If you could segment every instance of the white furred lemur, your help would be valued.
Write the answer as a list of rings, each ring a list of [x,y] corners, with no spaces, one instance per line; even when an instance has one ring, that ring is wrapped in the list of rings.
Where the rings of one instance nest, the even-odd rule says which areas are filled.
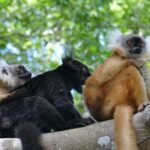
[[[118,30],[114,30],[112,33],[111,31],[108,39],[109,43],[108,45],[108,49],[112,50],[117,47],[122,47],[127,53],[128,57],[134,60],[138,64],[140,72],[141,72],[142,76],[144,79],[147,92],[148,97],[150,100],[150,67],[148,67],[147,62],[149,62],[150,60],[150,36],[149,36],[145,38],[141,36],[132,34],[124,35]]]
[[[20,86],[21,86],[27,82],[31,79],[31,73],[28,71],[26,69],[23,65],[13,64],[7,64],[7,62],[2,59],[0,59],[0,101],[2,101],[7,97],[11,95],[15,94],[15,92],[11,92],[11,91]]]
[[[109,58],[101,65],[97,68],[94,72],[87,80],[85,84],[84,94],[85,98],[85,102],[90,112],[97,121],[105,120],[114,118],[115,130],[115,134],[116,146],[117,150],[138,150],[136,138],[136,134],[132,125],[132,118],[133,114],[137,112],[139,107],[145,102],[148,101],[145,85],[143,78],[139,70],[140,69],[137,60],[143,57],[143,59],[147,51],[145,39],[141,37],[136,35],[129,35],[125,36],[121,35],[116,38],[113,36],[115,43],[112,42],[110,46],[114,51],[110,58]]]

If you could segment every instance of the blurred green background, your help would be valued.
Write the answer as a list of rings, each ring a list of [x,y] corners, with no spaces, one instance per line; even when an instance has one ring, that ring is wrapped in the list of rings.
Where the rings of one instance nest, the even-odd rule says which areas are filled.
[[[16,63],[25,64],[35,75],[54,68],[61,64],[61,56],[63,52],[63,45],[73,51],[76,58],[89,66],[91,72],[99,64],[103,62],[109,55],[109,53],[106,49],[108,32],[116,28],[120,30],[124,33],[132,32],[141,34],[145,36],[150,35],[150,1],[148,0],[78,0],[0,0],[0,57],[11,63]],[[82,113],[83,111],[83,97],[75,93],[74,96],[76,105]]]

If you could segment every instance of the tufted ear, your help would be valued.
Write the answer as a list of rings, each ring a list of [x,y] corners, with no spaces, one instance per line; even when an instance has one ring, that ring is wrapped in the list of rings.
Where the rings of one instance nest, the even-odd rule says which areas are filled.
[[[150,53],[150,36],[148,36],[145,38],[146,48]]]
[[[150,36],[147,36],[145,39],[146,49],[145,58],[150,59]]]
[[[66,57],[62,59],[63,65],[71,65],[73,61],[74,60],[70,57]]]
[[[64,64],[71,62],[72,62],[73,58],[74,58],[74,54],[72,49],[68,46],[64,47],[64,52],[62,58],[63,65]]]
[[[109,49],[107,50],[112,50],[116,47],[118,47],[120,42],[119,41],[121,40],[122,36],[122,34],[120,30],[116,29],[117,30],[110,31],[108,34],[108,39],[107,37],[108,44],[107,48]]]
[[[6,61],[2,59],[0,59],[0,67],[5,66],[7,66],[8,65]]]

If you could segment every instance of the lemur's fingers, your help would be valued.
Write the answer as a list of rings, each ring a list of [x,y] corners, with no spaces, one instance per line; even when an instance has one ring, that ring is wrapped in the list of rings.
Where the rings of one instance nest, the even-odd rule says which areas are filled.
[[[144,111],[145,108],[149,105],[150,105],[150,101],[145,101],[144,103],[139,106],[138,111]]]
[[[144,110],[145,117],[146,119],[146,123],[150,123],[150,104],[146,106]]]

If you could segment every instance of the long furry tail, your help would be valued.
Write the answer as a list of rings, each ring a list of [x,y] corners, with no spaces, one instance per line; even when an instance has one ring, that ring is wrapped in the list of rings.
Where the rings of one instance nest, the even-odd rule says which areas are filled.
[[[131,120],[134,112],[134,108],[132,106],[126,105],[120,105],[116,107],[114,115],[115,132],[116,148],[118,150],[138,150],[137,142],[136,138],[136,134],[132,125],[132,121]]]
[[[39,129],[33,124],[29,122],[24,122],[22,123],[17,126],[16,125],[15,132],[15,136],[21,139],[22,144],[23,146],[23,150],[44,150],[44,149],[40,144],[40,143],[39,139],[41,134]]]

